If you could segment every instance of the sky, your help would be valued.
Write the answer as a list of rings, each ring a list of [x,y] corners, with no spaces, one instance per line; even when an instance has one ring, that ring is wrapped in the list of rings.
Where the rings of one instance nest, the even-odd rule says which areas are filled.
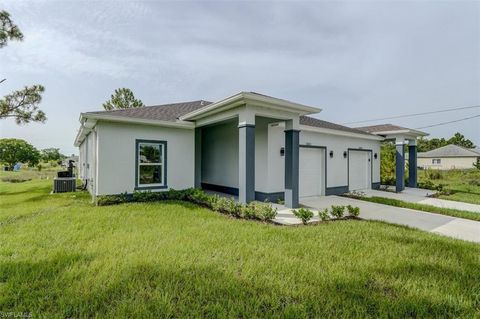
[[[41,84],[46,88],[40,107],[48,116],[46,124],[16,125],[12,119],[0,120],[0,137],[24,138],[38,148],[57,147],[65,154],[79,153],[73,144],[79,125],[80,112],[99,110],[117,87],[128,87],[147,105],[197,100],[215,101],[242,91],[253,91],[324,109],[314,117],[340,124],[350,122],[457,107],[480,105],[480,2],[444,1],[344,1],[340,2],[310,1],[214,2],[110,1],[36,1],[2,0],[0,9],[7,10],[24,35],[24,42],[11,42],[0,50],[0,77],[8,79],[0,85],[0,97],[26,85]],[[480,114],[480,108],[408,118],[361,123],[357,126],[389,123],[416,128]],[[457,130],[480,146],[480,117],[424,130],[434,137],[451,137]]]

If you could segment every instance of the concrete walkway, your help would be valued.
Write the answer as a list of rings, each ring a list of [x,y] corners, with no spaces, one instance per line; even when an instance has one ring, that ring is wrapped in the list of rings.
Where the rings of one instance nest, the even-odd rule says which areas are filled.
[[[415,188],[406,188],[402,193],[396,193],[387,191],[375,190],[364,190],[360,192],[364,194],[369,197],[374,197],[372,196],[380,197],[396,199],[408,202],[423,204],[429,205],[442,208],[448,208],[480,213],[480,205],[473,204],[456,201],[427,197],[435,193],[435,191],[428,190]]]
[[[350,205],[360,207],[360,217],[369,220],[377,220],[395,224],[404,225],[439,234],[451,237],[480,243],[480,222],[431,213],[379,204],[348,198],[336,196],[324,196],[320,197],[311,197],[301,198],[300,202],[304,206],[311,208],[316,213],[311,222],[318,221],[318,210],[329,208],[333,205]],[[301,224],[301,221],[293,215],[292,211],[282,206],[279,206],[277,216],[274,222],[285,225],[294,225]]]

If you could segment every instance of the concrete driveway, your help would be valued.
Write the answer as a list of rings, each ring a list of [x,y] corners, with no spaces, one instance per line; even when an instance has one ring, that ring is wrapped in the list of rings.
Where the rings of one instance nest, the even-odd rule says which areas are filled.
[[[427,197],[435,193],[435,191],[428,190],[415,188],[407,188],[400,193],[369,189],[371,190],[363,190],[360,192],[365,194],[365,196],[371,197],[375,196],[380,197],[396,199],[408,202],[423,204],[429,205],[442,208],[448,208],[480,213],[480,205],[473,204],[456,201]]]
[[[317,212],[333,205],[350,205],[360,207],[360,217],[369,220],[377,220],[400,225],[404,225],[439,234],[451,237],[480,243],[480,222],[437,214],[373,203],[354,199],[336,196],[323,196],[319,197],[305,197],[300,199],[301,204],[314,210],[315,215],[312,221],[319,221]],[[291,210],[283,208],[279,209],[275,222],[285,225],[290,225],[301,224],[300,220],[294,216]]]

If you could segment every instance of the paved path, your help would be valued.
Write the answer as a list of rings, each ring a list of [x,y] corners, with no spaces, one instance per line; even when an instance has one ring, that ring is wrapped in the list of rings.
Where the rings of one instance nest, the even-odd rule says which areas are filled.
[[[435,193],[435,191],[428,190],[415,188],[406,188],[403,192],[399,193],[390,192],[386,191],[374,190],[365,190],[361,191],[366,196],[371,197],[375,196],[380,197],[396,199],[408,202],[424,204],[442,208],[448,208],[480,213],[480,205],[473,204],[456,201],[447,200],[443,199],[426,197]]]
[[[302,205],[312,208],[315,212],[315,216],[311,221],[319,221],[317,211],[325,208],[329,208],[333,205],[349,205],[360,207],[360,217],[369,220],[378,220],[400,225],[404,225],[439,234],[451,237],[480,243],[480,222],[414,210],[396,207],[336,196],[324,196],[320,197],[307,197],[300,200]],[[300,220],[294,216],[291,210],[279,206],[278,214],[274,221],[280,224],[287,225],[292,225],[301,224]]]

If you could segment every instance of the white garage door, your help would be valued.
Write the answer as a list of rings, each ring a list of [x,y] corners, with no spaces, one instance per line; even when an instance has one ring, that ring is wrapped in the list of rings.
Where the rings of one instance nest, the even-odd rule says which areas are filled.
[[[299,197],[316,196],[324,195],[324,180],[325,176],[324,161],[325,157],[324,153],[324,149],[318,148],[311,148],[301,147],[299,151]]]
[[[349,150],[349,190],[351,191],[355,190],[370,189],[371,187],[371,158],[370,160],[371,152],[363,151]]]

